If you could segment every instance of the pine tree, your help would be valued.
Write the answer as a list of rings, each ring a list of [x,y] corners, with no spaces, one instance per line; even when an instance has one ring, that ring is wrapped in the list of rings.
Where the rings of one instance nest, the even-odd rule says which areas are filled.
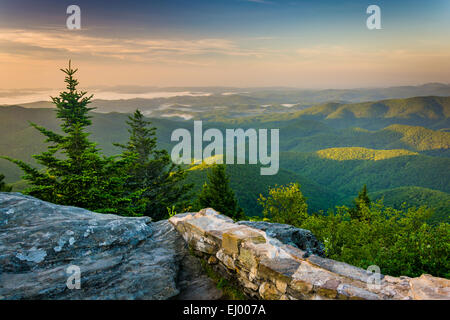
[[[72,68],[69,60],[69,67],[61,70],[65,73],[66,91],[60,93],[59,97],[52,97],[52,101],[56,106],[56,117],[61,120],[61,134],[51,131],[34,123],[30,124],[47,137],[46,141],[49,145],[47,151],[33,157],[45,169],[39,170],[19,160],[3,157],[18,165],[25,173],[24,178],[31,186],[25,193],[52,203],[77,206],[100,212],[112,212],[127,215],[133,214],[131,196],[124,198],[123,182],[127,176],[124,171],[130,159],[117,160],[113,157],[106,157],[102,155],[96,145],[88,139],[89,134],[85,131],[87,126],[91,125],[90,117],[87,113],[93,109],[88,107],[93,96],[86,96],[87,92],[77,90],[78,81],[73,77],[77,70]]]
[[[358,197],[353,200],[354,206],[354,207],[350,209],[350,215],[352,219],[359,219],[359,221],[362,217],[362,213],[363,207],[368,208],[370,207],[371,203],[371,201],[368,195],[367,187],[365,184],[358,194]]]
[[[156,128],[151,126],[151,122],[147,120],[139,110],[136,110],[133,115],[129,116],[127,123],[129,127],[130,138],[126,145],[114,144],[124,149],[122,157],[125,159],[130,159],[129,176],[125,184],[126,189],[132,192],[139,193],[139,202],[142,207],[142,214],[151,217],[155,220],[159,220],[167,217],[167,208],[177,207],[182,210],[187,207],[187,199],[191,197],[189,192],[193,185],[187,185],[182,183],[186,176],[186,171],[172,162],[167,150],[157,150]]]
[[[3,174],[0,174],[0,192],[8,192],[12,191],[12,186],[11,186],[5,185],[7,184],[3,181],[5,177]]]
[[[207,175],[208,181],[204,184],[201,192],[198,198],[199,205],[203,208],[211,207],[219,212],[232,218],[235,220],[244,219],[245,217],[243,211],[238,204],[233,191],[229,185],[229,176],[226,174],[225,165],[221,164],[215,164]]]

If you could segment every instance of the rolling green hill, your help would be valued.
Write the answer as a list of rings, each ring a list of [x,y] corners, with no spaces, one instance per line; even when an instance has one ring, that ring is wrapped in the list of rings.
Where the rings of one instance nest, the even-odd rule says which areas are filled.
[[[318,184],[327,186],[339,193],[344,197],[356,194],[363,184],[367,184],[368,188],[371,192],[405,186],[418,186],[441,191],[448,193],[450,192],[450,159],[420,155],[401,156],[388,159],[375,161],[371,160],[351,160],[341,161],[322,158],[315,153],[283,152],[280,155],[280,167],[289,170],[307,178],[312,179]]]
[[[358,147],[373,149],[383,149],[387,150],[396,149],[404,149],[425,154],[437,156],[449,156],[450,140],[450,132],[438,131],[417,126],[397,125],[391,125],[380,130],[371,131],[366,129],[359,128],[333,129],[319,122],[320,131],[315,132],[311,130],[302,135],[296,135],[291,133],[295,132],[294,126],[289,126],[289,130],[285,130],[283,126],[280,129],[281,143],[280,143],[282,150],[288,151],[311,152],[329,148]],[[309,125],[303,125],[302,122],[309,122],[305,120],[298,121],[298,132],[305,132]]]
[[[305,119],[322,121],[331,126],[337,128],[360,127],[373,130],[377,130],[392,124],[402,124],[422,126],[434,129],[450,128],[450,97],[424,96],[426,97],[415,97],[404,99],[393,99],[369,102],[353,103],[338,103],[331,102],[312,106],[303,110],[287,113],[263,115],[252,117],[247,117],[240,120],[241,123],[252,122],[282,122],[300,118]]]
[[[332,148],[320,150],[315,153],[321,158],[335,160],[339,161],[352,160],[371,160],[376,161],[388,159],[396,157],[418,155],[417,153],[406,150],[401,149],[385,150],[378,150],[359,147],[347,147],[343,148]]]
[[[383,198],[386,205],[400,208],[404,202],[407,207],[418,206],[426,206],[434,209],[435,213],[430,222],[435,223],[449,220],[450,216],[450,158],[439,158],[420,155],[410,156],[401,156],[377,161],[371,160],[337,160],[325,159],[314,153],[298,153],[291,152],[280,155],[281,166],[313,180],[320,185],[326,185],[340,196],[339,204],[352,205],[352,201],[363,184],[367,185],[372,200]]]
[[[428,150],[449,149],[450,147],[450,132],[436,131],[421,127],[417,126],[397,125],[391,125],[391,126],[384,128],[383,131],[397,133],[401,134],[401,137],[398,143],[402,143],[411,148],[411,150],[424,151]]]
[[[369,102],[349,104],[339,106],[332,112],[326,115],[326,119],[335,119],[349,117],[349,116],[357,118],[405,118],[410,119],[414,118],[435,119],[449,118],[450,114],[450,99],[447,97],[430,97],[417,97],[405,99],[395,99],[383,100],[375,102]]]
[[[392,99],[373,102],[367,102],[346,104],[330,103],[309,108],[296,113],[298,117],[307,116],[316,116],[327,120],[338,119],[367,118],[385,118],[408,119],[413,120],[417,119],[438,120],[446,119],[450,117],[450,97],[437,97],[429,96],[427,97],[416,97],[404,99]]]

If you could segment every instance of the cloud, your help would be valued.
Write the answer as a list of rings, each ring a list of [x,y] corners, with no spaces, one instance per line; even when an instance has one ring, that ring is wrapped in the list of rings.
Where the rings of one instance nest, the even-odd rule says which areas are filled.
[[[350,42],[333,45],[327,44],[309,43],[303,47],[296,46],[296,42],[281,38],[251,37],[238,36],[231,38],[199,37],[188,40],[184,38],[164,38],[148,34],[138,37],[134,35],[118,37],[112,34],[97,36],[98,30],[69,31],[65,30],[0,28],[0,67],[1,71],[0,85],[2,89],[38,86],[57,87],[62,80],[58,67],[64,65],[70,57],[80,68],[80,76],[87,85],[107,85],[140,84],[164,86],[192,86],[199,85],[252,86],[281,85],[315,87],[354,86],[438,81],[447,83],[450,64],[450,44],[429,42],[426,46],[415,43],[388,43],[382,46],[370,43]]]
[[[450,57],[449,49],[439,49],[432,47],[423,49],[413,48],[374,48],[376,47],[363,48],[355,46],[340,46],[336,45],[332,46],[323,45],[299,48],[294,51],[302,61],[309,61],[317,63],[324,62],[341,62],[350,64],[358,62],[368,64],[368,63],[377,64],[396,63],[400,62],[403,65],[408,62],[422,60],[437,59],[441,58],[444,59]]]
[[[261,49],[247,49],[240,46],[234,41],[228,39],[206,38],[190,40],[176,39],[130,38],[122,39],[92,36],[74,31],[61,30],[57,31],[41,30],[0,29],[0,54],[8,54],[14,56],[27,56],[34,59],[45,58],[50,58],[82,56],[89,59],[104,58],[116,60],[124,60],[136,62],[156,61],[170,63],[203,65],[207,64],[208,57],[218,56],[241,57],[261,57],[265,55],[265,51]]]

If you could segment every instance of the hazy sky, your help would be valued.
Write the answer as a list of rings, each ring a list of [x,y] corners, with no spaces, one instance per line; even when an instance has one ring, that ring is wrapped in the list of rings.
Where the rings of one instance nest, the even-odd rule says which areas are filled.
[[[191,86],[289,86],[307,88],[336,88],[419,84],[429,82],[450,82],[450,0],[410,1],[397,0],[381,1],[346,0],[342,1],[249,0],[73,1],[0,0],[0,89],[27,88],[62,88],[63,75],[58,69],[65,66],[70,58],[78,69],[82,86],[117,85]],[[382,30],[368,30],[366,26],[366,9],[371,3],[381,7]],[[66,9],[72,3],[81,7],[81,30],[67,30],[66,25]]]

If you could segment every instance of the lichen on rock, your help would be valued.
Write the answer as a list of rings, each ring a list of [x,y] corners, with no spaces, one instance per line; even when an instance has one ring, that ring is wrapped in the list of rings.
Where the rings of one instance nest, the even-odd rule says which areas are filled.
[[[207,278],[199,277],[198,270],[183,268],[187,265],[194,265],[191,259],[188,264],[184,260],[191,258],[182,237],[167,220],[152,223],[149,218],[130,218],[107,214],[101,214],[74,207],[60,206],[17,193],[0,193],[0,298],[5,299],[170,299],[181,295],[195,299],[201,296],[214,299],[220,295]],[[80,289],[69,289],[67,282],[70,275],[67,271],[69,266],[78,266],[80,271]],[[192,288],[189,281],[195,281],[198,288],[195,295],[185,293]],[[182,272],[183,284],[179,283]]]

